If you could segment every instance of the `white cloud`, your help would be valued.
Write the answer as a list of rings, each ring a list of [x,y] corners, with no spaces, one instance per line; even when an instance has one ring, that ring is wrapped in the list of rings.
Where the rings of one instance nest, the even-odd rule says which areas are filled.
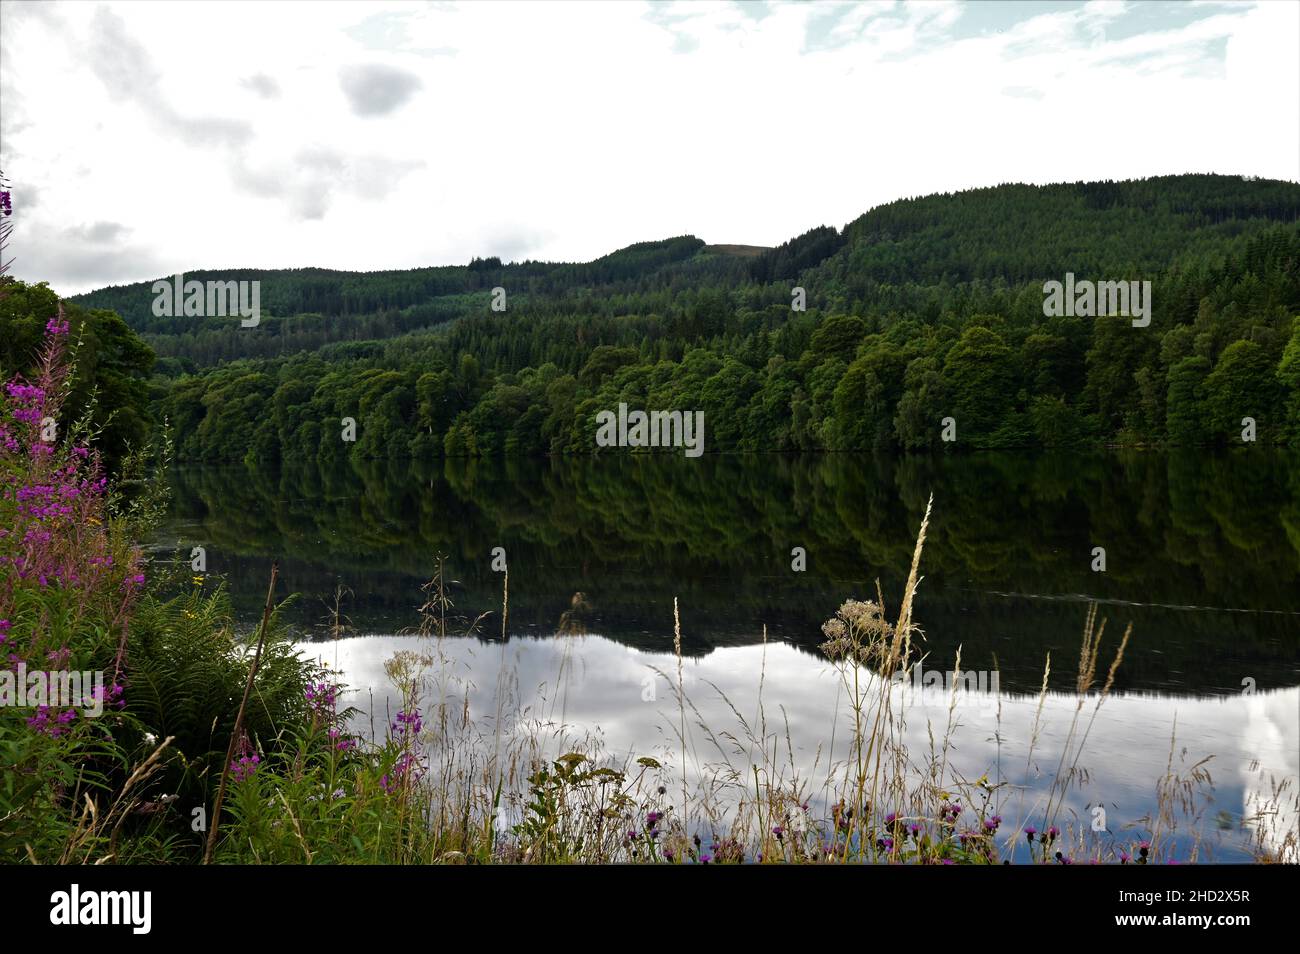
[[[339,71],[340,84],[354,113],[360,116],[380,116],[389,114],[405,104],[422,86],[420,78],[413,73],[380,63],[347,65]]]
[[[264,98],[278,98],[280,94],[280,88],[278,82],[271,76],[264,73],[256,73],[241,80],[241,85]]]
[[[776,244],[817,224],[841,225],[874,205],[903,196],[1014,181],[1042,182],[1207,171],[1300,178],[1299,5],[1277,3],[1205,8],[1125,34],[1131,6],[1098,3],[1030,17],[1033,7],[941,4],[780,4],[744,9],[729,4],[515,3],[416,6],[386,3],[216,5],[197,3],[3,4],[0,162],[14,185],[16,274],[26,279],[54,278],[63,293],[199,267],[336,267],[370,269],[467,262],[475,254],[585,261],[629,243],[690,232],[717,243]],[[101,253],[68,237],[109,221],[130,230]],[[340,76],[360,65],[382,81],[341,89]],[[995,31],[968,28],[992,14],[1008,20]],[[40,206],[23,205],[27,189],[40,193]]]

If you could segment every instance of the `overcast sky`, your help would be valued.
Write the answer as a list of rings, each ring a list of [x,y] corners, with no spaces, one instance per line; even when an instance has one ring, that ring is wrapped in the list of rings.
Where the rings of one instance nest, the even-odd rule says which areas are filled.
[[[633,242],[692,233],[711,243],[776,244],[819,224],[843,225],[874,205],[907,196],[1015,181],[1038,183],[1207,171],[1300,179],[1300,5],[1293,1],[1246,3],[629,3],[569,3],[0,3],[0,165],[13,185],[15,274],[66,294],[198,268],[319,266],[368,269],[463,263],[475,255],[585,261]]]

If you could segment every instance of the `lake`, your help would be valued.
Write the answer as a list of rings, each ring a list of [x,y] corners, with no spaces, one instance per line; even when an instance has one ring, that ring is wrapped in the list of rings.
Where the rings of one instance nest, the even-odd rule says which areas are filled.
[[[994,805],[1010,825],[1032,824],[1053,797],[1067,823],[1126,844],[1159,826],[1181,860],[1243,860],[1249,846],[1295,851],[1300,743],[1300,457],[1253,447],[1230,452],[984,453],[947,456],[799,455],[670,455],[498,461],[371,461],[342,469],[287,465],[274,473],[221,465],[178,468],[171,514],[155,549],[205,547],[208,571],[228,579],[242,627],[259,619],[271,560],[279,559],[281,595],[300,594],[283,613],[300,632],[303,649],[341,670],[362,721],[382,729],[397,705],[383,662],[401,648],[437,657],[436,694],[457,699],[502,734],[541,733],[551,758],[579,740],[619,761],[644,755],[680,764],[673,599],[680,611],[683,689],[691,704],[685,770],[694,785],[712,785],[720,805],[758,762],[802,781],[812,815],[825,810],[847,754],[845,682],[821,650],[823,625],[846,599],[883,598],[887,618],[895,618],[927,500],[934,497],[914,611],[922,633],[923,668],[894,689],[909,750],[935,752],[934,736],[951,740],[939,753],[956,779],[991,779]],[[1076,683],[1084,622],[1093,603],[1105,623],[1098,683],[1079,716]],[[452,606],[445,640],[419,636],[420,606],[441,554]],[[917,688],[953,669],[959,655],[971,689]],[[1131,626],[1130,642],[1099,709],[1099,691],[1121,636]],[[508,619],[502,639],[503,574],[492,568],[496,547],[508,566]],[[328,608],[342,585],[344,627],[331,632]]]

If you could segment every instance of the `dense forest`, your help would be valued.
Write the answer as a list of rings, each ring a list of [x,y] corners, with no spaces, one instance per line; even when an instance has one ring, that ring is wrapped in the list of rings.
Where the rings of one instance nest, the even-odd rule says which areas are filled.
[[[257,327],[242,327],[238,318],[157,317],[150,283],[107,288],[73,299],[95,327],[111,330],[114,312],[157,353],[153,366],[128,348],[100,363],[110,386],[120,366],[149,388],[116,394],[137,432],[142,414],[171,424],[181,459],[258,461],[508,455],[594,452],[595,414],[625,401],[632,408],[704,411],[707,450],[787,451],[941,447],[955,433],[955,447],[1241,443],[1243,418],[1253,418],[1258,442],[1300,441],[1300,184],[1226,176],[1184,175],[1135,181],[999,187],[901,200],[874,209],[839,230],[822,226],[772,249],[708,245],[692,235],[634,245],[584,265],[475,259],[465,266],[365,273],[314,270],[187,272],[187,280],[260,280],[262,317]],[[1046,317],[1043,284],[1071,274],[1094,281],[1151,281],[1151,324],[1138,328],[1126,317]],[[40,286],[5,300],[4,366],[21,365],[48,312]],[[342,419],[355,419],[355,441],[343,440]]]

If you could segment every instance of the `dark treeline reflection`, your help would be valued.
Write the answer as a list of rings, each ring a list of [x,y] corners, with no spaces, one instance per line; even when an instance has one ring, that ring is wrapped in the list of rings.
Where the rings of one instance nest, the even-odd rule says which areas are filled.
[[[565,619],[565,631],[589,630],[647,649],[671,649],[673,596],[680,597],[686,647],[691,653],[761,640],[763,631],[816,653],[822,623],[845,597],[874,597],[877,578],[893,617],[928,496],[935,495],[917,611],[931,655],[926,668],[951,668],[959,644],[965,669],[999,669],[1003,690],[1036,691],[1050,650],[1053,687],[1071,686],[1088,598],[1102,600],[1110,649],[1130,621],[1135,632],[1116,684],[1128,689],[1237,692],[1248,677],[1260,688],[1300,683],[1300,462],[1294,454],[1254,448],[1231,452],[1068,454],[985,453],[959,456],[776,455],[683,457],[675,455],[519,460],[374,461],[335,469],[287,465],[273,473],[228,466],[179,469],[171,521],[159,539],[161,545],[206,546],[209,570],[227,576],[242,616],[256,619],[271,557],[280,558],[284,589],[302,596],[291,612],[305,630],[317,629],[337,582],[354,591],[343,610],[361,631],[395,631],[418,624],[419,584],[432,576],[436,554],[446,554],[457,615],[494,611],[481,625],[487,636],[500,633],[501,574],[490,571],[491,549],[504,546],[509,563],[510,636],[554,634],[578,592],[586,601]],[[791,571],[793,546],[807,550],[807,572]],[[1105,547],[1107,570],[1092,572],[1094,546]]]

